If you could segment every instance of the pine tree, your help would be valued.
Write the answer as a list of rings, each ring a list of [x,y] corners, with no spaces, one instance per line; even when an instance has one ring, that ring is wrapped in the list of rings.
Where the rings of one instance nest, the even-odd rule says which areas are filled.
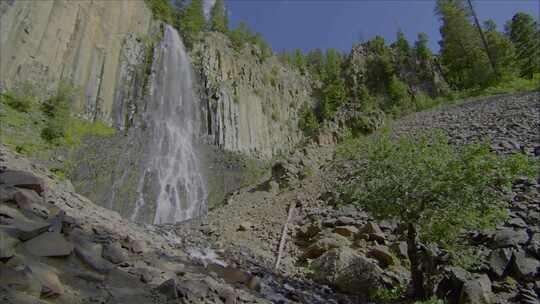
[[[483,48],[479,36],[470,20],[470,12],[461,0],[437,0],[436,12],[442,20],[442,25],[440,29],[442,40],[439,42],[441,47],[441,62],[445,68],[445,75],[450,84],[459,89],[485,86],[493,75],[487,55]]]
[[[507,34],[514,46],[516,50],[515,58],[522,77],[533,78],[534,73],[540,73],[540,64],[539,60],[540,56],[540,45],[539,41],[540,37],[539,26],[538,24],[531,15],[524,13],[517,13],[506,26],[506,30]]]
[[[417,58],[423,62],[424,62],[431,58],[432,56],[431,50],[429,49],[427,45],[428,41],[428,37],[426,33],[422,32],[418,33],[417,39],[415,43],[415,53]]]
[[[397,32],[397,36],[396,40],[395,45],[401,57],[409,57],[411,53],[411,48],[408,41],[405,36],[402,30],[400,28]]]
[[[226,9],[224,4],[224,0],[216,0],[216,1],[210,12],[210,29],[214,31],[222,32],[223,33],[227,33],[228,29],[228,18]]]
[[[502,75],[499,76],[505,76],[509,77],[515,74],[515,63],[514,59],[515,53],[515,49],[511,41],[501,33],[497,31],[497,27],[495,22],[490,19],[485,21],[483,27],[485,34],[486,39],[489,46],[489,52],[493,59],[496,64],[497,71]]]
[[[188,4],[184,6],[183,10],[180,15],[179,23],[181,32],[183,37],[184,43],[188,48],[191,48],[200,34],[206,27],[206,20],[204,15],[203,6],[203,0],[191,0]]]
[[[306,70],[306,60],[301,50],[299,49],[295,49],[293,57],[294,59],[294,63],[295,65],[302,74],[304,74]]]

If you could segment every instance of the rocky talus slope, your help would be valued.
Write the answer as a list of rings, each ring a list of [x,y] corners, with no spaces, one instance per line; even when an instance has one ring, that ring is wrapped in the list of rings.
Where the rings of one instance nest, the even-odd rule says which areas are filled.
[[[408,284],[409,278],[407,252],[400,223],[389,221],[379,222],[356,206],[342,205],[336,186],[348,179],[348,164],[333,157],[333,146],[309,146],[287,156],[287,161],[275,165],[271,176],[256,186],[243,189],[231,194],[223,206],[211,211],[206,222],[176,225],[175,231],[189,243],[202,244],[221,249],[232,258],[243,262],[243,268],[252,263],[273,267],[290,205],[295,207],[279,272],[294,278],[303,278],[331,286],[335,291],[350,295],[339,298],[343,303],[360,301],[363,296],[378,288],[389,290]],[[464,237],[464,241],[473,245],[473,260],[469,269],[449,265],[449,255],[435,246],[427,246],[424,255],[425,267],[439,274],[434,282],[429,282],[439,297],[448,299],[450,303],[537,303],[540,290],[540,193],[539,180],[520,179],[515,182],[511,193],[507,194],[509,217],[494,230],[474,232]],[[414,114],[393,123],[392,132],[395,137],[418,134],[437,129],[448,134],[452,143],[458,146],[480,140],[491,139],[491,149],[497,153],[525,153],[538,158],[540,151],[540,105],[538,92],[486,98]],[[302,297],[297,289],[290,294],[289,301]]]

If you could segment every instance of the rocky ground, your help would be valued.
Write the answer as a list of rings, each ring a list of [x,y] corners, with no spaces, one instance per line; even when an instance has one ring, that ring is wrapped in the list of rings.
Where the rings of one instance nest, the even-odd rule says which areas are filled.
[[[274,165],[271,173],[254,185],[231,193],[223,205],[212,210],[208,217],[174,225],[155,226],[132,223],[76,194],[69,182],[60,180],[43,167],[34,164],[0,145],[0,303],[369,303],[365,296],[381,289],[387,296],[408,283],[407,254],[399,222],[376,222],[370,215],[354,206],[341,204],[335,182],[347,176],[347,166],[334,157],[334,145],[308,145],[288,155],[287,159]],[[474,246],[476,259],[468,270],[450,265],[444,252],[433,246],[426,246],[424,259],[439,275],[433,287],[439,296],[448,298],[450,303],[537,303],[540,290],[540,182],[522,179],[515,182],[512,193],[507,194],[510,218],[492,231],[477,231],[464,238]],[[498,153],[525,153],[537,157],[540,152],[540,105],[538,93],[489,98],[419,113],[403,118],[392,125],[394,136],[415,134],[437,128],[448,134],[452,142],[459,145],[488,137],[492,142],[492,149]],[[285,222],[288,228],[281,262],[276,270],[275,264]]]
[[[406,246],[398,223],[376,221],[368,214],[352,206],[335,207],[341,202],[334,185],[347,176],[347,165],[333,158],[333,146],[309,146],[290,155],[284,163],[274,167],[272,178],[257,186],[239,190],[231,195],[224,206],[210,213],[206,222],[201,225],[177,225],[176,232],[195,242],[203,240],[216,248],[222,248],[232,258],[242,260],[248,256],[269,268],[273,267],[290,205],[295,206],[295,211],[289,225],[288,240],[279,272],[286,276],[311,280],[331,286],[339,292],[364,295],[377,288],[393,290],[408,283],[407,257]],[[449,298],[451,303],[537,303],[540,289],[539,252],[540,201],[538,181],[524,180],[517,180],[511,193],[507,195],[510,215],[507,221],[492,231],[479,231],[467,236],[466,242],[473,244],[475,259],[468,270],[449,266],[448,262],[436,265],[434,271],[440,273],[439,282],[431,283],[439,296]],[[540,153],[540,105],[538,92],[481,99],[414,114],[395,122],[391,127],[393,136],[414,135],[437,129],[447,134],[451,142],[457,146],[481,140],[490,140],[492,150],[498,153],[525,153],[537,158]],[[424,259],[436,261],[448,259],[437,247],[427,249]]]

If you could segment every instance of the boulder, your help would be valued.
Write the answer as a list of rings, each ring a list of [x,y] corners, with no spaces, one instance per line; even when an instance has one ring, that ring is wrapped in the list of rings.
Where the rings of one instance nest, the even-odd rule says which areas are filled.
[[[337,248],[345,247],[350,245],[350,241],[345,237],[338,234],[332,233],[330,234],[326,234],[308,247],[304,253],[304,257],[311,259],[317,258],[326,252],[332,249]]]
[[[25,267],[21,269],[12,269],[2,265],[0,262],[0,286],[4,286],[16,291],[24,292],[36,297],[40,296],[42,287],[41,284],[32,271],[29,267]]]
[[[61,295],[64,293],[64,287],[53,268],[40,263],[33,263],[28,267],[30,267],[35,276],[41,284],[42,288],[41,293],[43,297],[53,297]]]
[[[28,172],[12,170],[8,170],[0,173],[0,184],[11,186],[17,186],[15,187],[30,189],[36,191],[41,196],[44,190],[44,186],[41,179]]]
[[[127,256],[121,246],[115,243],[111,244],[106,244],[103,248],[103,250],[102,257],[115,264],[120,264],[126,261],[127,260]]]
[[[353,218],[345,216],[341,216],[336,219],[336,224],[342,226],[352,226],[356,224],[356,220]]]
[[[28,212],[44,219],[48,217],[49,213],[47,209],[43,205],[43,198],[38,195],[35,191],[26,189],[19,189],[14,195],[14,200],[21,211],[22,210]]]
[[[347,237],[352,237],[359,232],[358,228],[357,228],[354,226],[339,226],[334,229],[334,232],[340,235]]]
[[[73,250],[73,244],[67,241],[60,233],[56,232],[45,232],[36,237],[25,242],[24,246],[32,255],[46,257],[54,257],[65,256],[70,255]]]
[[[0,227],[0,259],[3,259],[12,257],[15,253],[15,249],[16,245],[20,242],[17,238],[13,236],[13,233],[12,233],[7,229]]]
[[[408,247],[406,242],[402,241],[400,242],[399,242],[392,244],[391,248],[393,252],[395,252],[398,256],[398,257],[407,259],[408,257]]]
[[[494,250],[490,253],[488,261],[491,272],[498,278],[503,277],[512,258],[512,253],[510,249],[506,248],[503,248]]]
[[[487,275],[483,274],[478,276],[475,278],[466,282],[463,286],[459,300],[459,304],[488,304],[493,303],[494,297],[491,287],[491,281]]]
[[[370,222],[363,228],[363,233],[365,233],[369,235],[369,239],[381,242],[384,242],[386,238],[384,233],[376,222]]]
[[[495,232],[492,244],[493,248],[520,247],[518,246],[524,244],[528,241],[529,237],[525,229],[516,230],[509,228],[504,228],[506,229],[499,230]]]
[[[513,253],[512,265],[510,266],[512,275],[518,279],[529,281],[534,281],[534,278],[538,272],[540,265],[540,261],[537,260],[526,255],[526,253],[522,251],[518,251]]]
[[[155,289],[160,293],[164,295],[168,298],[173,300],[178,299],[177,283],[175,279],[169,279],[164,282]]]
[[[347,247],[332,249],[313,261],[312,268],[314,270],[313,279],[319,283],[331,285],[338,289],[340,292],[352,294],[367,294],[372,290],[380,287],[382,271],[376,264],[376,262],[364,256],[357,253],[351,249]]]
[[[81,236],[77,236],[72,237],[75,244],[74,250],[77,256],[84,262],[93,269],[101,273],[108,273],[114,269],[114,265],[108,261],[102,258],[102,252],[103,250],[101,245],[89,241],[85,239]]]
[[[0,184],[0,203],[6,203],[4,202],[14,201],[14,197],[17,192],[18,189],[13,186],[6,185]]]
[[[460,267],[449,266],[444,268],[443,273],[443,277],[437,286],[436,291],[436,295],[440,298],[444,298],[448,300],[448,303],[453,304],[458,302],[460,298],[462,289],[465,282],[469,281],[471,277],[471,274],[467,272],[467,271]]]
[[[376,259],[381,267],[385,268],[389,266],[394,265],[396,262],[394,257],[391,253],[388,247],[384,246],[374,246],[369,249],[367,255],[369,257]]]

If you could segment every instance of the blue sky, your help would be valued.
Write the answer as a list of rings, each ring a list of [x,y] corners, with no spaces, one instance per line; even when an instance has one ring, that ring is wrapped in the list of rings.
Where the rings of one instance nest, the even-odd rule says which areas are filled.
[[[276,51],[287,50],[298,48],[307,51],[316,48],[326,49],[332,47],[348,52],[352,45],[362,39],[367,40],[377,35],[382,35],[388,43],[394,41],[397,29],[401,28],[411,43],[415,41],[417,32],[426,32],[430,39],[430,46],[433,50],[438,51],[439,30],[440,22],[433,12],[436,0],[225,0],[228,8],[231,25],[236,26],[239,21],[246,21],[253,30],[261,33]],[[474,4],[478,15],[481,20],[494,19],[500,29],[518,11],[528,12],[538,19],[540,7],[540,0],[475,0]]]

